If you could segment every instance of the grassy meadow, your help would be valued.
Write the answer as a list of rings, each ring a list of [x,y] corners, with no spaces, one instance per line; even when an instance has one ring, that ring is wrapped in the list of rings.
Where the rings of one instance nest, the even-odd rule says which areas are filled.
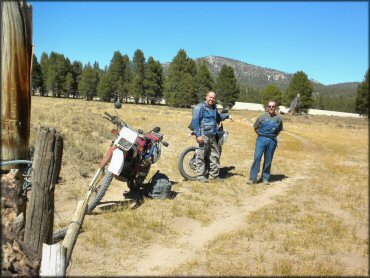
[[[285,130],[280,135],[272,166],[272,181],[270,185],[246,185],[252,163],[256,136],[251,126],[259,113],[254,111],[231,111],[235,121],[224,121],[224,127],[231,133],[223,148],[221,163],[221,172],[225,180],[207,184],[183,180],[177,169],[177,161],[182,149],[195,144],[195,139],[188,136],[192,110],[159,106],[124,104],[116,113],[132,127],[148,131],[155,126],[160,126],[165,139],[170,144],[168,148],[163,147],[161,159],[153,165],[148,178],[158,170],[166,174],[173,183],[174,198],[166,200],[146,199],[143,205],[133,211],[122,194],[129,190],[125,184],[114,179],[103,201],[109,203],[84,218],[83,231],[79,236],[73,251],[69,275],[87,276],[162,275],[178,276],[205,275],[238,275],[299,276],[304,275],[367,276],[369,252],[368,237],[368,168],[368,120],[322,116],[298,116],[282,115]],[[114,126],[102,117],[105,111],[115,115],[114,104],[80,100],[33,97],[31,119],[31,145],[34,145],[37,129],[41,126],[56,128],[64,137],[64,151],[60,181],[55,190],[55,229],[68,225],[78,201],[84,197],[87,187],[112,139],[110,131]]]

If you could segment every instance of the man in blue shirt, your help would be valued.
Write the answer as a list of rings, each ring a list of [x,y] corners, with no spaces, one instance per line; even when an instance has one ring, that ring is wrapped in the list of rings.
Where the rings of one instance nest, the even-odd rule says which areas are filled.
[[[197,154],[197,173],[198,181],[205,182],[209,182],[205,175],[206,171],[206,160],[209,160],[209,179],[215,180],[219,179],[219,150],[217,142],[218,128],[217,118],[221,116],[218,113],[216,105],[217,97],[215,92],[209,92],[206,97],[206,101],[198,104],[194,107],[192,120],[192,124],[196,138],[199,147],[196,152]]]
[[[264,156],[264,162],[263,166],[262,179],[264,184],[269,184],[270,172],[274,153],[277,146],[277,137],[279,133],[283,130],[283,124],[282,120],[280,116],[276,114],[276,101],[268,101],[267,112],[260,115],[253,126],[255,131],[258,136],[256,140],[255,152],[254,157],[254,161],[251,168],[250,175],[250,179],[247,184],[253,184],[257,183],[257,177],[260,170],[260,163],[263,154]]]

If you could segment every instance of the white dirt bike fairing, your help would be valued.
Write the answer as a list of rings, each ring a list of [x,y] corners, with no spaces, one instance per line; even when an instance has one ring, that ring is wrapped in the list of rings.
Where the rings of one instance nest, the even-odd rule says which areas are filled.
[[[115,175],[119,175],[121,173],[124,163],[124,154],[129,150],[130,150],[136,141],[138,136],[138,133],[126,127],[123,127],[120,132],[118,137],[116,139],[113,144],[116,148],[113,152],[112,158],[110,163],[107,170]]]

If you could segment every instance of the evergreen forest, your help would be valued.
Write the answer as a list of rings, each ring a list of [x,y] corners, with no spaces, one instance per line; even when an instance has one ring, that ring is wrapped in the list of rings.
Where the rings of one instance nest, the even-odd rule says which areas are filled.
[[[265,104],[266,100],[274,97],[280,104],[288,107],[293,98],[299,93],[302,100],[303,112],[311,108],[318,109],[357,113],[368,116],[369,96],[369,83],[368,70],[363,81],[358,86],[356,95],[346,93],[342,86],[332,87],[314,84],[303,71],[295,72],[286,88],[273,83],[264,87],[257,87],[247,83],[239,83],[233,67],[224,63],[216,76],[213,68],[202,59],[193,59],[189,57],[184,49],[180,49],[177,54],[165,69],[162,63],[153,57],[146,58],[142,50],[137,49],[131,59],[127,54],[123,54],[119,51],[114,52],[109,65],[102,69],[98,62],[83,64],[79,61],[71,62],[69,58],[53,51],[49,54],[43,52],[39,61],[34,54],[32,68],[32,94],[42,96],[72,98],[83,98],[88,101],[92,100],[110,102],[116,101],[146,104],[165,104],[174,107],[189,107],[204,100],[207,93],[212,90],[218,94],[218,102],[224,106],[231,108],[236,101]],[[325,90],[335,91],[334,94],[325,93]]]

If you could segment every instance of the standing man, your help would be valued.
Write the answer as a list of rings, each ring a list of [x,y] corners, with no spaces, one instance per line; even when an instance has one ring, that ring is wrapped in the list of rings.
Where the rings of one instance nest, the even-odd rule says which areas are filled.
[[[199,147],[196,152],[197,156],[197,171],[198,181],[203,182],[209,182],[205,175],[206,175],[206,167],[207,159],[209,162],[209,179],[218,180],[219,179],[219,150],[217,140],[218,129],[217,118],[218,113],[216,105],[217,97],[215,92],[209,92],[206,97],[206,101],[198,104],[194,107],[192,120],[192,124],[196,138]]]
[[[264,155],[264,160],[262,176],[261,178],[264,184],[269,184],[270,173],[272,161],[275,150],[277,146],[277,137],[279,133],[283,130],[283,124],[282,120],[280,116],[276,114],[277,105],[276,101],[270,100],[267,107],[267,112],[260,115],[257,119],[253,126],[255,131],[258,136],[256,140],[255,152],[254,157],[254,161],[251,168],[250,174],[250,178],[247,184],[253,184],[257,183],[257,176],[259,172],[262,155]]]

